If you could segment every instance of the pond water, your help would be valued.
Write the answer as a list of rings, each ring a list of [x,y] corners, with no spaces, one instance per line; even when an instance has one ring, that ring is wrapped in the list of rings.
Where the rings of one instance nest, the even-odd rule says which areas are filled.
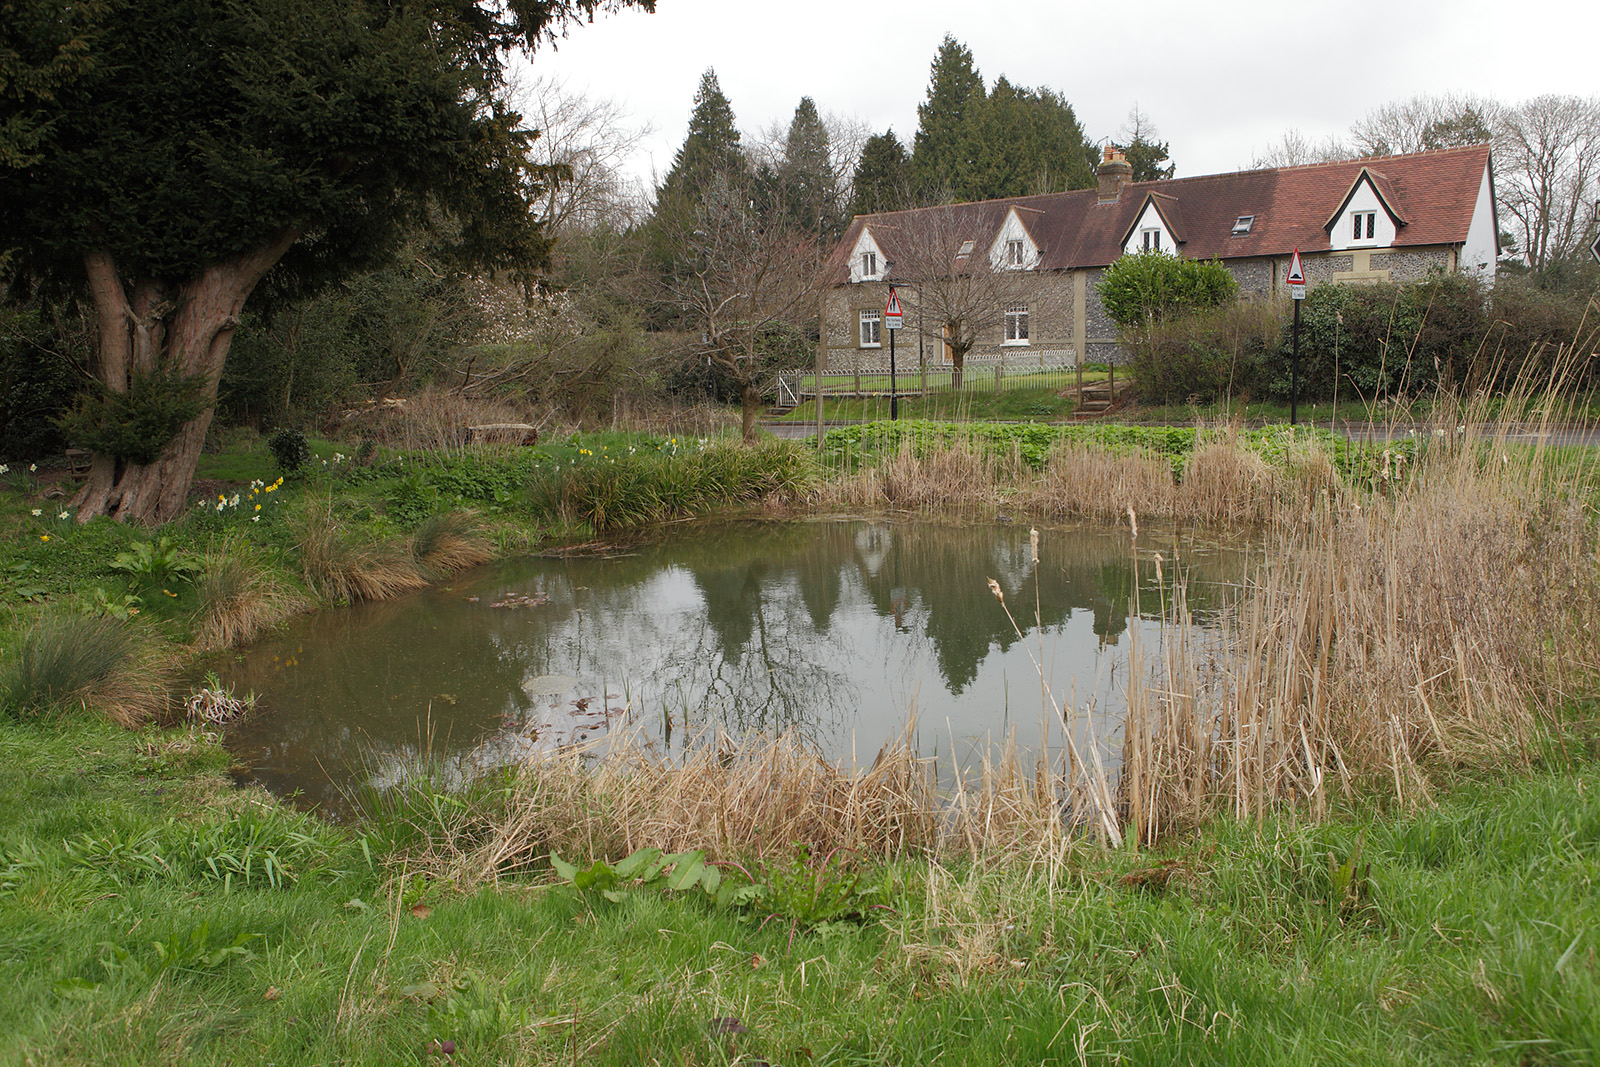
[[[423,756],[459,778],[570,742],[599,744],[625,727],[642,731],[670,751],[715,725],[738,735],[798,729],[830,757],[870,759],[915,713],[920,751],[961,754],[1014,730],[1025,747],[1048,739],[1039,668],[1084,741],[1093,734],[1114,760],[1127,673],[1130,626],[1157,634],[1153,553],[1183,560],[1197,623],[1207,626],[1244,567],[1242,547],[1141,529],[1141,616],[1131,611],[1135,552],[1127,529],[1093,524],[1041,530],[1040,565],[1033,567],[1028,528],[843,520],[685,527],[647,546],[596,557],[530,558],[484,567],[412,596],[302,618],[282,634],[248,649],[222,673],[229,682],[260,695],[257,713],[229,732],[228,744],[254,782],[336,812],[352,785],[393,783]],[[999,581],[1023,639],[987,584]]]

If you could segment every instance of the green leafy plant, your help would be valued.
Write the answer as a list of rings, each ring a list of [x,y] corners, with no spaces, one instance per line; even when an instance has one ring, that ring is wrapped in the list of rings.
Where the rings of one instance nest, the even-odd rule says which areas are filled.
[[[102,587],[96,585],[91,592],[94,610],[102,617],[125,621],[138,614],[142,603],[142,598],[136,594],[126,593],[117,598],[110,594]]]
[[[283,427],[271,435],[268,440],[268,446],[280,470],[287,474],[297,473],[310,464],[312,453],[305,434],[299,430]]]
[[[598,890],[608,901],[620,902],[629,887],[698,895],[720,908],[749,906],[763,895],[765,887],[726,873],[718,865],[707,863],[703,851],[663,854],[660,849],[646,848],[635,852],[614,865],[598,859],[585,868],[563,860],[555,853],[551,854],[551,864],[557,875],[580,891]]]
[[[0,592],[23,601],[36,601],[45,599],[51,591],[41,567],[31,562],[22,560],[7,564],[0,572]]]
[[[128,551],[120,553],[109,564],[111,569],[129,574],[138,588],[149,588],[170,583],[175,580],[189,580],[203,568],[203,562],[198,556],[180,549],[165,535],[158,540],[133,543]]]
[[[888,907],[889,890],[884,882],[850,866],[848,849],[836,849],[814,862],[809,848],[800,846],[786,861],[766,866],[767,890],[758,901],[758,907],[775,917],[786,920],[799,929],[811,929],[837,923],[862,921],[875,909]]]

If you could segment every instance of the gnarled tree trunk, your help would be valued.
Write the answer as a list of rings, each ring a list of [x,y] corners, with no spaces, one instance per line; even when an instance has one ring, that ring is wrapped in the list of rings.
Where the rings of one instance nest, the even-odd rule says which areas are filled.
[[[164,371],[201,380],[206,407],[168,442],[152,464],[140,464],[96,453],[88,477],[73,502],[80,523],[101,514],[152,525],[169,522],[182,512],[209,424],[223,366],[243,305],[263,275],[291,245],[300,231],[287,226],[265,246],[207,267],[195,277],[170,285],[152,278],[123,279],[111,255],[103,250],[90,250],[83,257],[99,326],[95,375],[109,390],[127,392],[132,375]]]

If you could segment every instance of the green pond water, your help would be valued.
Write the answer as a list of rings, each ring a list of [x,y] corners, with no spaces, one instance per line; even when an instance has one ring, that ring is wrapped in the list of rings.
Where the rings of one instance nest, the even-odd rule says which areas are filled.
[[[603,746],[621,730],[636,730],[670,753],[717,725],[734,735],[799,730],[828,757],[868,761],[915,716],[918,749],[959,760],[1014,730],[1022,746],[1059,742],[1061,725],[1044,706],[1035,658],[1083,744],[1095,739],[1115,763],[1132,628],[1141,629],[1147,653],[1160,640],[1153,554],[1162,553],[1169,581],[1177,560],[1188,575],[1190,604],[1200,627],[1209,626],[1244,566],[1243,546],[1142,529],[1136,549],[1126,527],[1087,525],[1041,530],[1040,563],[1033,566],[1028,528],[842,520],[684,527],[646,546],[599,556],[524,559],[484,567],[410,597],[309,616],[231,662],[223,677],[260,695],[256,713],[229,732],[228,743],[253,782],[336,812],[353,786],[394,784],[426,759],[436,772],[458,780],[566,744]],[[999,581],[1023,638],[987,586]],[[1132,610],[1137,554],[1143,614]]]

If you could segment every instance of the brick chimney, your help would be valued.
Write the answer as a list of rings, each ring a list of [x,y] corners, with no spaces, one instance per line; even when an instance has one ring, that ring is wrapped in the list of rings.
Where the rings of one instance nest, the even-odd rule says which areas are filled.
[[[1098,197],[1100,202],[1112,202],[1119,199],[1122,186],[1131,180],[1132,166],[1127,162],[1123,151],[1113,145],[1107,144],[1103,150],[1103,161],[1098,169]]]

